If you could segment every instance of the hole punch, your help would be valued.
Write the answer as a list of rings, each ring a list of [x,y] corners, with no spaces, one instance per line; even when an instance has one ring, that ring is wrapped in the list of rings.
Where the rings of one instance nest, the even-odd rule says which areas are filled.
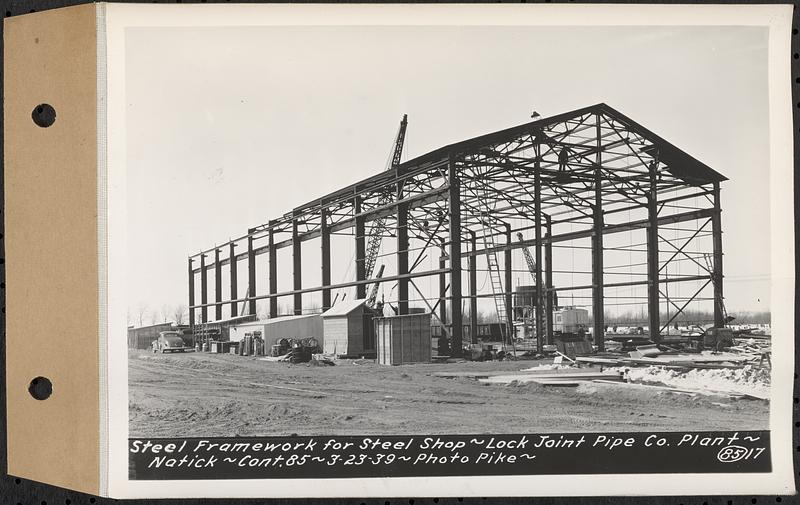
[[[48,378],[40,376],[33,379],[30,383],[28,390],[32,397],[38,400],[45,400],[51,396],[52,392],[52,383]]]
[[[34,122],[38,127],[46,128],[52,125],[56,119],[56,111],[51,105],[44,103],[36,106],[33,110],[31,115]]]

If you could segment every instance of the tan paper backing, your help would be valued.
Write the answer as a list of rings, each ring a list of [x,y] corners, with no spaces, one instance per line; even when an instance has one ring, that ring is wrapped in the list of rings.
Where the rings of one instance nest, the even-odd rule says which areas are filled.
[[[95,5],[90,4],[5,19],[4,42],[5,130],[6,328],[8,435],[8,472],[13,475],[95,494],[99,493],[98,241],[97,236],[96,31]],[[35,376],[45,376],[53,382],[53,395],[44,402],[31,398],[27,387]],[[52,104],[58,117],[50,128],[40,128],[32,122],[31,112],[40,103]]]

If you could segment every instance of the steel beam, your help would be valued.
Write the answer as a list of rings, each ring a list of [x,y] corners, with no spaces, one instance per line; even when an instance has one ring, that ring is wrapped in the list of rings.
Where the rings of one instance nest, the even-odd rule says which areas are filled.
[[[193,307],[195,303],[195,278],[193,268],[193,259],[190,257],[188,260],[188,273],[189,283],[188,287],[189,307],[189,323],[193,334],[193,330],[195,322],[195,310]]]
[[[460,183],[454,155],[449,154],[447,170],[449,190],[448,200],[449,220],[449,254],[451,275],[450,279],[451,303],[450,318],[452,330],[451,349],[451,355],[455,357],[461,357],[463,352],[462,301],[461,262],[462,258],[461,243],[461,206]]]
[[[470,256],[468,260],[469,262],[469,277],[470,331],[470,341],[473,345],[477,343],[478,314],[477,303],[477,256]],[[469,230],[470,240],[470,247],[472,251],[476,250],[477,244],[477,240],[475,232]]]
[[[202,306],[201,311],[201,322],[204,323],[208,321],[207,305],[208,301],[207,269],[205,267],[205,261],[206,255],[202,254],[200,259],[201,265],[201,270],[200,274],[201,282],[201,302]]]
[[[713,209],[703,209],[677,214],[657,217],[659,226],[689,221],[711,217],[713,213]],[[602,227],[602,234],[606,235],[640,229],[645,229],[649,227],[650,219],[643,219],[626,223],[622,223],[609,225]],[[543,237],[542,241],[544,244],[549,243],[556,243],[592,237],[595,233],[594,225],[588,229],[554,235],[548,239]],[[512,249],[516,249],[525,246],[536,246],[536,240],[517,241],[513,244]],[[470,251],[463,253],[464,256],[475,255],[486,255],[487,249],[481,249],[475,252]],[[489,249],[497,252],[505,250],[509,246],[502,245]]]
[[[329,217],[327,209],[322,209],[321,214],[321,283],[323,287],[331,285],[331,267],[330,232],[328,222]],[[323,312],[331,307],[331,289],[322,289],[322,306]]]
[[[365,260],[366,254],[365,248],[366,244],[366,233],[365,218],[361,213],[362,197],[358,195],[354,198],[353,205],[353,209],[355,216],[355,265],[356,281],[364,281],[367,277]],[[358,284],[356,287],[356,299],[366,299],[366,284]]]
[[[714,211],[712,218],[713,261],[713,270],[712,275],[714,291],[714,321],[715,327],[722,327],[726,324],[724,311],[723,274],[723,256],[722,241],[720,183],[714,183],[713,195]]]
[[[229,245],[229,253],[230,265],[229,269],[230,283],[230,299],[234,300],[238,298],[238,281],[237,262],[234,260],[236,243],[232,242]],[[230,307],[230,316],[234,317],[238,316],[238,308],[236,302],[231,302]]]
[[[593,326],[594,344],[598,347],[598,351],[604,351],[604,279],[603,230],[604,224],[602,194],[602,153],[599,149],[595,157],[594,179],[594,202],[592,210],[593,222],[592,251],[592,284]],[[601,135],[600,116],[596,115],[596,134],[598,146],[601,141]]]
[[[302,287],[302,244],[299,239],[298,226],[298,221],[296,217],[292,222],[292,238],[293,290],[296,292],[293,296],[293,311],[296,316],[302,314],[302,293],[298,292]]]
[[[305,288],[298,290],[291,290],[274,294],[259,295],[254,298],[260,300],[284,297],[289,296],[293,296],[298,293],[305,294],[313,293],[322,291],[323,287],[317,286],[318,287]],[[381,278],[383,282],[390,282],[397,281],[403,278],[411,279],[437,276],[443,271],[436,269],[415,273],[411,272],[403,276],[385,276]],[[333,290],[344,289],[357,286],[359,284],[369,284],[373,282],[372,280],[358,281],[360,282],[353,281],[337,284],[333,284],[328,287]],[[245,301],[246,298],[235,300],[226,300],[226,302],[234,301],[239,302]],[[451,273],[448,268],[444,273]],[[195,308],[201,307],[203,305],[195,305]],[[708,276],[704,276],[703,279],[708,279]],[[214,305],[212,303],[205,305]]]
[[[661,224],[670,224],[702,217],[710,217],[714,209],[701,209],[694,211],[659,218]],[[648,227],[648,219],[644,219],[626,223],[620,223],[604,227],[604,234],[627,231]],[[555,235],[552,240],[555,242],[572,240],[589,237],[593,234],[593,227],[585,230],[580,230],[566,234]],[[330,233],[351,229],[356,224],[356,217],[338,221],[335,225],[331,224],[329,228]],[[428,192],[435,195],[427,198],[423,203],[427,204],[444,199],[449,188],[444,187]],[[418,195],[404,199],[409,203],[409,211],[423,204],[417,197],[422,195]],[[300,234],[300,240],[304,242],[320,236],[319,230]],[[375,209],[361,213],[365,223],[376,218]],[[293,245],[290,238],[276,243],[272,247],[279,249]],[[380,216],[392,216],[397,203],[393,202],[390,206],[392,210],[379,211]],[[604,209],[604,215],[630,210],[635,207],[616,209]],[[268,252],[270,246],[262,246],[255,249],[255,254],[260,255]],[[685,200],[698,196],[702,196],[702,192],[679,198],[669,199],[673,201]],[[516,243],[516,247],[531,246],[535,243],[532,239],[523,243]],[[553,224],[564,224],[573,220],[554,220]],[[246,253],[239,253],[236,259],[240,260],[246,258]],[[221,259],[223,265],[227,265],[229,258]],[[502,250],[504,246],[500,246],[497,250]],[[694,213],[699,217],[691,217]],[[543,195],[543,201],[548,200]],[[194,269],[196,274],[200,269]],[[485,250],[478,253],[485,254]],[[193,255],[193,259],[200,255]]]
[[[275,240],[275,231],[273,226],[270,226],[268,233],[268,249],[269,255],[268,260],[269,264],[268,268],[269,272],[268,277],[268,291],[270,295],[274,295],[278,293],[277,284],[277,250],[274,246]],[[274,318],[278,317],[278,299],[275,295],[269,298],[269,318]],[[254,291],[251,295],[252,297],[255,293]]]
[[[648,198],[648,215],[649,225],[647,229],[647,270],[648,292],[648,315],[650,339],[655,343],[660,343],[660,322],[659,263],[658,208],[657,175],[657,162],[653,161],[649,167],[650,179]]]

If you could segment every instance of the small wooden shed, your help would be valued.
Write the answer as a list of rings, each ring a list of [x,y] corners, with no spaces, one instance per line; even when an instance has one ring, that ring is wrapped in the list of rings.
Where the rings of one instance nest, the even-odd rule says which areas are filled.
[[[366,307],[364,298],[340,302],[322,314],[323,328],[324,353],[338,356],[357,357],[375,354],[375,342],[372,321],[374,311]]]

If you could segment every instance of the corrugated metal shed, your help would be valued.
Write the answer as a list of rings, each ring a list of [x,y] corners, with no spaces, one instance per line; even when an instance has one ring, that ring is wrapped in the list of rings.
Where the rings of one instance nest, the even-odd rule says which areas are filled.
[[[322,314],[324,342],[323,350],[327,354],[332,354],[338,356],[361,356],[367,354],[374,354],[375,350],[374,335],[372,328],[373,311],[365,307],[365,299],[358,299],[341,302]]]
[[[247,333],[261,332],[261,336],[267,347],[277,344],[280,338],[299,339],[310,337],[316,337],[321,347],[324,343],[323,332],[323,321],[320,314],[309,314],[305,315],[292,315],[240,324],[230,328],[230,341],[240,341]]]
[[[128,348],[135,349],[147,349],[151,347],[152,342],[158,338],[161,331],[169,331],[175,329],[172,323],[160,323],[136,328],[132,327],[128,327]]]
[[[426,363],[431,361],[432,351],[431,324],[431,313],[419,313],[398,316],[375,318],[374,322],[377,344],[377,359],[380,364],[391,365],[399,365],[411,363]]]

